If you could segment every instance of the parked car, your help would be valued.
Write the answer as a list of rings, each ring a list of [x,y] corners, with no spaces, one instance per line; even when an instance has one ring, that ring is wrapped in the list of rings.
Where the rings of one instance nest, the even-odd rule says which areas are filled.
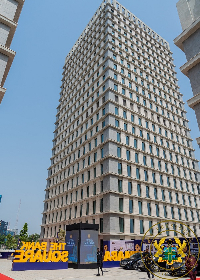
[[[184,261],[182,262],[175,262],[173,263],[168,271],[169,275],[172,276],[178,277],[185,276],[187,277],[187,273]]]
[[[134,260],[132,261],[139,260],[141,257],[141,253],[136,253],[132,255],[131,254],[130,258],[126,258],[120,261],[120,265],[121,267],[125,267],[129,261]]]
[[[142,260],[141,259],[141,253],[136,253],[134,257],[134,258],[131,259],[127,261],[126,265],[123,267],[126,269],[131,269],[135,270],[138,269],[138,261]],[[143,253],[142,254],[143,256]]]
[[[183,262],[176,262],[172,265],[170,270],[169,271],[169,275],[172,276],[176,276],[180,277],[181,276],[186,276],[187,278],[187,272],[185,264],[185,258],[183,258]],[[198,253],[194,253],[194,255],[197,260],[197,266],[196,268],[198,276],[200,273],[200,259],[198,255]]]
[[[154,272],[163,271],[167,270],[166,269],[166,262],[158,262],[159,257],[158,259],[158,257],[153,257],[152,267]],[[147,269],[144,263],[144,260],[140,259],[137,264],[137,266],[138,270],[143,271],[147,271]]]

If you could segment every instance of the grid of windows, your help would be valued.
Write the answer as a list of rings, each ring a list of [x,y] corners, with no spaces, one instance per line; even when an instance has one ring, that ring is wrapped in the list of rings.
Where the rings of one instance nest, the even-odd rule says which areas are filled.
[[[103,203],[104,191],[109,191],[110,201],[112,205],[112,193],[117,193],[119,201],[119,226],[120,232],[124,232],[124,224],[123,211],[127,211],[130,216],[130,233],[144,233],[144,227],[150,226],[150,222],[145,216],[146,210],[141,207],[147,205],[148,216],[151,216],[151,224],[155,222],[157,217],[176,218],[180,220],[196,222],[199,220],[199,200],[200,190],[198,180],[197,162],[194,156],[182,98],[178,88],[172,57],[167,45],[159,43],[153,36],[141,28],[135,26],[129,18],[122,15],[117,8],[108,4],[107,14],[102,18],[96,16],[93,23],[70,55],[66,59],[64,68],[60,98],[60,103],[57,109],[56,123],[51,160],[47,183],[44,215],[46,223],[44,225],[46,237],[50,235],[49,227],[53,228],[52,236],[56,236],[55,227],[58,232],[58,227],[68,223],[68,218],[76,223],[79,218],[86,215],[88,223],[93,223],[94,217],[100,225],[100,232],[107,231],[104,220]],[[138,212],[142,217],[134,229],[133,206],[138,208]],[[125,207],[124,195],[128,195],[129,209]],[[104,39],[100,38],[102,33],[106,33]],[[186,204],[191,208],[187,213]],[[154,208],[150,199],[154,199]],[[107,80],[112,87],[107,87]],[[105,10],[103,6],[100,14]]]

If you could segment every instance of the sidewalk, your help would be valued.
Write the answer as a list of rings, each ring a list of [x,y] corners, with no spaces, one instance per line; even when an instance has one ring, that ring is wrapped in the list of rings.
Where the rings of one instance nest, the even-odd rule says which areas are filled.
[[[22,271],[18,272],[14,271],[11,271],[12,261],[8,260],[0,260],[0,280],[4,280],[4,278],[1,278],[1,274],[2,274],[11,278],[5,279],[6,280],[12,280],[10,279],[19,280],[66,280],[71,279],[76,280],[80,279],[87,280],[99,279],[110,280],[144,280],[148,279],[146,273],[133,270],[125,270],[121,268],[114,268],[104,269],[104,275],[96,278],[97,270],[87,269],[72,269],[72,268],[65,270],[59,270],[37,271]],[[173,279],[173,278],[163,275],[166,273],[159,273],[160,278],[156,277],[154,278],[155,280],[166,279]],[[189,278],[179,278],[183,280]]]

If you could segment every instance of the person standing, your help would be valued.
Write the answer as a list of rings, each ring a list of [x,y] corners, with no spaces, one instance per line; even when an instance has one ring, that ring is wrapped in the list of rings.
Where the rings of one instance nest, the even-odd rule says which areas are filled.
[[[99,269],[101,270],[102,274],[103,277],[103,272],[102,268],[103,264],[103,255],[102,251],[99,250],[99,248],[97,248],[97,264],[98,272],[97,276],[100,276]]]
[[[185,265],[187,269],[188,275],[189,276],[191,280],[196,280],[196,276],[197,272],[196,269],[197,265],[197,261],[195,257],[190,253],[188,253],[188,255],[185,260]]]
[[[153,268],[152,267],[152,260],[151,256],[149,252],[149,247],[147,246],[143,256],[145,265],[146,265],[147,271],[147,275],[149,279],[151,279],[151,275],[152,275],[152,279],[154,278],[154,274],[152,272]]]

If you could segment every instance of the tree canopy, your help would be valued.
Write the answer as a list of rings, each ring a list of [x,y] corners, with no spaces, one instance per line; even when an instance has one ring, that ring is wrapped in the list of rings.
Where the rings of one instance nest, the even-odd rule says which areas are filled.
[[[0,246],[6,247],[8,249],[16,249],[22,245],[22,241],[25,242],[36,242],[39,240],[40,236],[40,235],[36,233],[34,234],[28,235],[28,225],[29,224],[25,223],[19,234],[20,235],[10,235],[12,234],[4,235],[0,235]]]

